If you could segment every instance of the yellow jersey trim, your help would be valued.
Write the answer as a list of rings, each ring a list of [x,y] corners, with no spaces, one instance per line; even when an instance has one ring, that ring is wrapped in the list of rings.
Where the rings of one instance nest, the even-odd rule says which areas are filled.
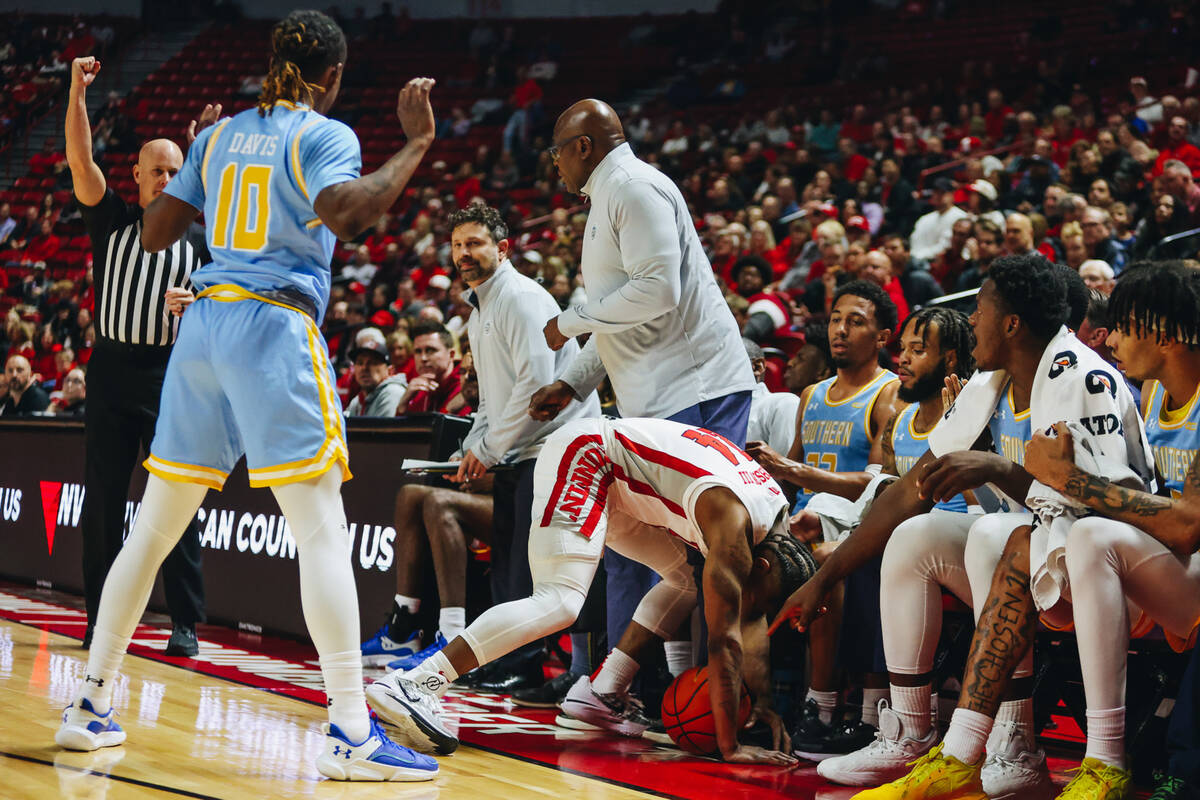
[[[202,185],[207,194],[207,169],[210,158],[215,149],[215,145],[224,129],[233,119],[229,118],[219,124],[208,141],[201,166],[201,173]]]

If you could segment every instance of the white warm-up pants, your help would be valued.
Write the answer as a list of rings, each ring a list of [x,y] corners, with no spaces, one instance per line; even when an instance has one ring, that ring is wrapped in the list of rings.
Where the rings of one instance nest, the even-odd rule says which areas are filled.
[[[880,598],[882,629],[887,666],[891,673],[917,675],[931,672],[941,631],[942,615],[941,588],[945,588],[974,609],[976,621],[989,593],[994,573],[1012,531],[1021,526],[1032,524],[1033,516],[1027,513],[970,514],[936,510],[909,519],[897,526],[887,544],[882,561]],[[1032,651],[1031,647],[1012,677],[1025,677],[1032,674]]]
[[[667,640],[697,605],[697,590],[684,543],[664,528],[651,527],[612,507],[611,501],[588,537],[580,533],[578,527],[540,526],[537,512],[529,539],[529,561],[534,593],[530,597],[494,606],[481,615],[461,633],[481,666],[525,644],[565,628],[575,620],[583,604],[605,546],[654,570],[663,579],[641,599],[632,620]]]
[[[1200,620],[1200,554],[1178,556],[1144,531],[1124,523],[1096,516],[1075,521],[1068,533],[1066,563],[1070,579],[1076,635],[1088,709],[1095,710],[1120,708],[1125,705],[1127,649],[1132,625],[1138,625],[1138,610],[1162,626],[1175,647],[1187,643]]]

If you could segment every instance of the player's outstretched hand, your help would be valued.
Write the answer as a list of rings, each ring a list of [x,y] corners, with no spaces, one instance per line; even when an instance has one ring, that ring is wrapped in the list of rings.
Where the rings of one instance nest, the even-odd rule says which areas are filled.
[[[196,137],[201,131],[215,123],[220,117],[222,110],[222,104],[219,103],[215,104],[207,104],[197,119],[192,120],[189,125],[186,134],[189,146],[193,143]]]
[[[757,440],[747,441],[745,452],[749,455],[774,477],[778,478],[786,472],[788,465],[788,460],[772,448],[765,442]]]
[[[396,113],[408,141],[421,140],[432,142],[435,136],[435,123],[430,98],[430,93],[436,81],[430,78],[414,78],[408,82],[399,94]]]
[[[787,767],[796,766],[799,762],[796,757],[784,752],[748,745],[739,745],[736,751],[724,757],[723,760],[728,763],[755,764],[764,764]]]
[[[94,81],[101,68],[101,63],[93,56],[74,58],[71,69],[71,82],[72,88],[86,88]]]
[[[794,538],[807,543],[812,543],[821,537],[823,531],[820,519],[816,513],[807,510],[803,510],[789,518],[789,531]]]
[[[783,624],[789,624],[799,632],[805,632],[814,619],[828,610],[823,605],[825,592],[814,578],[810,578],[789,597],[768,628],[768,635],[774,634]]]
[[[574,390],[566,383],[560,380],[542,387],[535,392],[531,399],[528,412],[533,419],[540,421],[551,421],[575,398]]]

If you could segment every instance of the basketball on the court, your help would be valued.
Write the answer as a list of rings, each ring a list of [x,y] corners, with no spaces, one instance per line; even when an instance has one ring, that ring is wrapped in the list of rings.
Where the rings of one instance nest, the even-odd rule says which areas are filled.
[[[718,752],[718,746],[708,684],[707,666],[698,666],[687,670],[678,676],[664,694],[661,711],[662,721],[668,735],[684,751],[698,755],[712,755]],[[736,726],[739,731],[748,719],[751,711],[751,699],[743,684],[740,698]]]

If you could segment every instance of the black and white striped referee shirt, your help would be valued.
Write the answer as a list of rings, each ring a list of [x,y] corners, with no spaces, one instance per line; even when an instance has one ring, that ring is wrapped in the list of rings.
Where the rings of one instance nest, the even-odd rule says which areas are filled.
[[[179,320],[167,312],[164,296],[169,287],[190,287],[189,279],[193,270],[210,260],[202,227],[194,223],[183,238],[159,253],[147,253],[140,245],[142,210],[140,206],[127,204],[110,187],[96,206],[79,206],[92,245],[95,300],[94,322],[98,337],[127,344],[162,346],[174,344]]]

